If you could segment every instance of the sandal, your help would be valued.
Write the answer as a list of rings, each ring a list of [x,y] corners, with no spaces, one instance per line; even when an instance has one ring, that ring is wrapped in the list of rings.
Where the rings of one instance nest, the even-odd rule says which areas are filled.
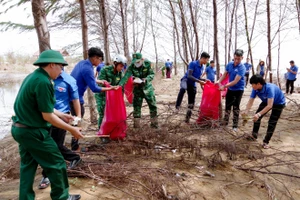
[[[38,186],[38,189],[43,189],[47,188],[50,184],[50,181],[47,177],[43,177],[41,181]]]
[[[263,143],[262,147],[265,149],[271,148],[270,147],[267,143]]]

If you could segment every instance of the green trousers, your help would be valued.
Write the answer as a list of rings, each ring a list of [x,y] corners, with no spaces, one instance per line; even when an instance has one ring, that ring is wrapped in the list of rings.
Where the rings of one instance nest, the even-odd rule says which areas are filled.
[[[98,128],[100,128],[100,126],[101,126],[104,115],[105,108],[106,102],[106,97],[105,92],[100,92],[102,93],[96,93],[95,96],[97,106],[97,110],[99,115],[98,120]]]
[[[52,200],[64,200],[68,199],[69,193],[69,187],[65,161],[52,137],[49,135],[49,131],[47,129],[37,128],[21,128],[12,126],[11,131],[13,137],[19,144],[19,153],[21,158],[20,169],[20,177],[19,196],[19,200],[35,200],[35,194],[33,188],[34,178],[38,164],[41,166],[48,176],[51,183],[51,191],[50,195]]]
[[[155,118],[157,115],[157,111],[156,100],[155,95],[153,90],[150,90],[146,91],[142,89],[136,89],[135,87],[134,91],[133,104],[134,111],[133,109],[133,117],[136,118],[141,118],[141,110],[143,99],[145,99],[149,107],[150,113],[150,118]]]

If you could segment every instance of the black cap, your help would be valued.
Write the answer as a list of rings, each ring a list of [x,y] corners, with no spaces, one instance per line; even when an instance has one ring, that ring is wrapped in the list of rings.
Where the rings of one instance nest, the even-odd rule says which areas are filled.
[[[244,53],[242,49],[236,49],[234,55],[239,56],[243,56],[243,52]]]

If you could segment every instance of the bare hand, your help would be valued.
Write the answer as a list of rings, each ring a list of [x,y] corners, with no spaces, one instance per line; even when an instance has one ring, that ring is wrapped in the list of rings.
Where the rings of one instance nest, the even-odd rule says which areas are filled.
[[[69,114],[66,114],[64,113],[60,115],[60,117],[64,122],[69,123],[73,121],[74,119],[74,117]]]
[[[69,132],[71,132],[71,134],[75,137],[73,138],[80,139],[84,137],[81,133],[81,128],[79,127],[73,127],[73,130]]]
[[[253,117],[253,122],[256,122],[259,118],[259,117],[256,113]]]
[[[205,85],[206,83],[206,81],[201,81],[200,79],[199,84],[201,85]]]
[[[120,86],[111,86],[111,89],[118,90]]]
[[[222,86],[219,86],[219,90],[221,91],[225,90],[225,86],[224,85],[220,85]]]

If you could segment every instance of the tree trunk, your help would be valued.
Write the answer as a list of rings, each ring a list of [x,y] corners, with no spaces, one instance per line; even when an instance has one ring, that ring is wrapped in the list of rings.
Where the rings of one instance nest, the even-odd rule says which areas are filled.
[[[129,64],[130,62],[130,57],[129,50],[128,39],[127,22],[127,12],[128,0],[125,0],[125,5],[123,4],[123,0],[119,0],[120,10],[121,17],[122,23],[122,34],[123,44],[124,54],[128,61]]]
[[[34,20],[34,25],[37,33],[39,46],[39,51],[40,53],[46,50],[51,49],[50,42],[50,35],[47,24],[45,7],[44,2],[43,0],[32,0],[31,2],[32,8],[32,12]]]
[[[217,7],[217,0],[213,0],[213,8],[214,24],[214,49],[216,61],[217,75],[217,79],[219,79],[220,75],[220,67],[219,58],[218,41],[218,28],[217,23],[218,25],[217,16],[218,12]],[[221,120],[222,116],[222,104],[220,100],[219,109],[219,117]]]
[[[228,58],[227,62],[230,62],[231,60],[232,53],[231,53],[232,37],[232,32],[234,20],[234,16],[236,8],[236,1],[238,0],[233,0],[233,6],[231,16],[231,20],[229,30],[229,34],[228,49]]]
[[[136,40],[136,34],[135,27],[136,15],[135,4],[135,0],[133,0],[132,5],[132,26],[133,36],[132,34],[133,42],[133,51],[135,52],[137,51]]]
[[[86,7],[85,0],[80,0],[79,3],[80,3],[81,17],[82,35],[83,53],[84,60],[88,58],[88,29],[86,15]],[[93,92],[88,88],[87,90],[88,102],[89,109],[90,113],[90,121],[92,124],[96,124],[97,122],[97,115],[96,111],[95,100]]]
[[[193,8],[191,0],[188,1],[190,2],[188,2],[191,15],[191,19],[192,23],[195,36],[196,43],[195,46],[196,50],[195,53],[196,51],[195,58],[198,59],[199,57],[199,41],[198,34],[197,25],[193,11],[192,6]]]
[[[177,20],[175,14],[175,9],[173,5],[171,0],[169,0],[169,4],[171,9],[171,13],[173,18],[173,24],[174,30],[176,34],[176,38],[177,44],[179,55],[182,61],[183,61],[186,67],[188,64],[188,60],[184,57],[183,53],[184,55],[184,49],[182,50],[181,46],[182,46],[180,43],[180,37],[178,27],[176,22]],[[185,69],[184,67],[184,71],[185,73]]]
[[[174,56],[174,64],[173,66],[175,71],[175,75],[179,74],[178,73],[177,62],[177,56],[176,41],[176,31],[174,27],[173,28],[173,42]]]
[[[227,62],[228,48],[228,33],[227,35],[228,29],[228,0],[225,0],[225,35],[224,39],[225,39],[224,43],[225,49],[225,55],[224,53],[225,57],[224,61],[225,66],[227,65],[228,61]]]
[[[106,64],[110,64],[111,63],[110,50],[109,46],[108,31],[107,14],[106,7],[108,7],[104,4],[106,3],[105,0],[98,0],[99,4],[99,8],[102,27],[103,32],[104,48],[105,62]]]
[[[153,7],[154,6],[150,5],[150,17],[151,29],[153,40],[154,47],[155,53],[155,70],[157,73],[159,69],[158,66],[158,52],[157,48],[156,37],[154,29],[153,20]]]
[[[270,0],[267,0],[267,31],[268,47],[268,58],[267,71],[269,70],[270,78],[269,82],[272,83],[272,63],[271,46],[271,20],[270,13],[271,15],[270,10]],[[266,79],[267,77],[267,73],[266,74]]]

